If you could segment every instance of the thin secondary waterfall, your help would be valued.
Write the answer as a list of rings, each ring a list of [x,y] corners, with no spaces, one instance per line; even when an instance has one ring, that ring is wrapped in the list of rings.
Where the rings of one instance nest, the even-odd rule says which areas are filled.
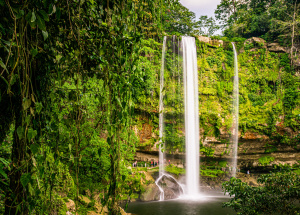
[[[232,133],[231,140],[233,148],[232,167],[232,176],[236,178],[237,162],[238,140],[238,134],[239,114],[239,87],[238,68],[237,54],[236,50],[235,45],[236,44],[232,43],[234,54],[234,74],[233,93],[233,114]]]
[[[186,196],[197,196],[199,192],[199,122],[198,99],[198,82],[197,55],[195,41],[195,37],[182,37],[183,64],[184,78],[184,88],[185,110],[185,133],[186,155]]]
[[[159,110],[159,177],[156,181],[156,184],[159,188],[161,192],[160,197],[160,201],[164,200],[164,192],[162,188],[158,185],[158,181],[164,174],[164,151],[165,149],[164,144],[162,140],[164,131],[164,116],[163,112],[164,108],[163,102],[163,98],[164,78],[164,64],[166,45],[167,38],[168,37],[164,36],[162,54],[162,63],[160,77],[160,91]]]

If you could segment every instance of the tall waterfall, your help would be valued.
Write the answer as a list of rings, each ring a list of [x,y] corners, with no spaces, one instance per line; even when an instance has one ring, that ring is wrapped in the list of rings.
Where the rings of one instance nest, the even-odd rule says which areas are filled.
[[[164,200],[164,189],[161,182],[167,178],[175,179],[164,172],[164,167],[166,159],[166,155],[170,154],[174,148],[175,141],[181,140],[185,140],[186,152],[186,185],[184,191],[185,197],[190,198],[199,194],[199,121],[198,98],[198,79],[196,46],[194,37],[183,37],[180,39],[173,36],[170,38],[164,36],[162,54],[162,63],[160,75],[160,89],[159,112],[159,176],[155,182],[160,191],[160,201]],[[176,182],[181,189],[180,183]],[[167,150],[168,154],[164,154]]]
[[[238,140],[238,134],[239,114],[239,86],[238,69],[237,54],[236,50],[235,45],[236,44],[232,43],[234,54],[234,74],[233,93],[233,114],[232,133],[231,140],[233,149],[232,166],[232,176],[236,178],[237,162]]]
[[[199,122],[198,99],[198,82],[197,59],[197,55],[195,41],[195,37],[182,37],[183,64],[184,78],[183,76],[184,84],[184,89],[185,111],[185,133],[186,155],[186,196],[194,196],[198,195],[199,191]]]
[[[163,98],[164,78],[164,62],[165,58],[166,44],[167,38],[168,37],[164,36],[162,54],[162,63],[160,77],[160,91],[159,110],[159,177],[155,182],[157,186],[158,186],[161,193],[160,194],[160,199],[161,201],[164,200],[164,192],[162,188],[158,185],[158,181],[161,179],[164,174],[164,151],[165,149],[163,141],[164,125],[164,116],[163,112],[164,108],[163,102]]]

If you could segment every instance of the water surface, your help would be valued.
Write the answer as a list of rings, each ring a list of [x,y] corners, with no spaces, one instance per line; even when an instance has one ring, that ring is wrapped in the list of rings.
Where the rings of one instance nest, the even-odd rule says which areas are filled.
[[[164,201],[142,202],[136,202],[130,203],[126,212],[131,213],[138,215],[230,215],[237,214],[230,208],[222,208],[222,202],[228,201],[229,199],[225,197],[207,197],[202,199],[194,200],[189,200],[181,199]]]

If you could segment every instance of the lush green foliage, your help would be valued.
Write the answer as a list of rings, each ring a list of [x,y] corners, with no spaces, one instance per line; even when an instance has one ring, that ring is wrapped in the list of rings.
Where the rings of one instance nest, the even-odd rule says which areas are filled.
[[[102,206],[106,206],[111,214],[119,214],[118,200],[127,199],[143,192],[142,180],[145,176],[141,173],[145,168],[130,169],[136,147],[151,147],[158,142],[158,123],[159,75],[163,34],[183,35],[198,34],[199,28],[206,27],[209,35],[218,28],[212,19],[204,16],[196,23],[194,14],[180,4],[179,0],[116,0],[56,1],[52,0],[14,1],[0,0],[0,145],[0,214],[66,214],[65,200],[75,199],[76,211],[83,214],[94,209],[94,202],[86,206],[79,196],[94,192],[101,200]],[[246,37],[256,35],[272,41],[279,34],[281,44],[291,45],[298,40],[290,40],[290,20],[283,14],[294,8],[298,20],[298,5],[293,1],[287,1],[286,6],[281,8],[277,5],[279,1],[248,1],[232,5],[232,1],[222,1],[217,11],[219,19],[228,27],[223,38],[224,42],[235,41],[239,50],[245,50],[239,54],[240,74],[240,127],[243,133],[250,130],[267,135],[273,143],[265,148],[267,153],[275,151],[278,144],[297,146],[300,136],[291,137],[286,132],[278,132],[278,122],[296,132],[299,127],[299,81],[295,74],[290,55],[269,53],[262,46],[242,45]],[[197,42],[199,76],[201,140],[201,153],[208,157],[214,157],[214,149],[203,145],[207,136],[221,137],[222,129],[228,132],[231,124],[231,103],[233,67],[233,55],[231,46],[217,47]],[[165,98],[165,127],[167,152],[184,151],[183,110],[183,94],[182,90],[180,60],[173,54],[180,48],[168,42],[166,54],[165,86],[163,90]],[[220,170],[201,168],[202,174],[211,177],[224,174]],[[184,169],[169,165],[166,170],[176,174],[184,174]],[[297,33],[298,24],[293,23]],[[251,10],[245,10],[247,4]]]
[[[5,214],[52,214],[64,209],[61,194],[75,200],[77,212],[80,203],[79,194],[83,194],[87,191],[101,193],[102,204],[107,206],[111,214],[118,214],[117,200],[121,198],[121,194],[130,196],[134,187],[138,186],[138,180],[132,179],[131,173],[127,168],[133,157],[136,140],[135,134],[131,131],[134,103],[138,100],[133,96],[141,89],[135,83],[144,76],[139,66],[142,62],[140,56],[147,40],[151,44],[151,38],[158,40],[158,33],[162,28],[160,20],[165,5],[158,1],[136,0],[120,1],[67,1],[32,1],[28,2],[10,1],[0,1],[1,20],[0,25],[0,63],[1,67],[0,76],[0,108],[1,130],[0,134],[1,150],[1,203],[5,194]],[[149,80],[143,88],[149,89],[154,80]],[[154,72],[148,68],[147,72]]]
[[[297,116],[299,113],[299,105],[297,88],[299,90],[299,78],[291,74],[289,69],[290,61],[286,59],[287,55],[269,52],[260,47],[250,51],[245,45],[244,51],[239,54],[238,58],[239,64],[240,92],[239,125],[242,135],[248,130],[268,135],[276,144],[286,144],[293,145],[298,144],[296,136],[290,136],[286,133],[278,133],[279,129],[278,122],[282,121],[280,118],[285,114],[284,125],[293,128],[295,132],[300,123]],[[222,47],[216,48],[209,48],[209,45],[198,43],[198,53],[201,57],[198,61],[200,72],[199,76],[200,108],[200,121],[202,130],[203,140],[208,136],[220,137],[220,129],[225,129],[230,133],[231,121],[231,104],[233,68],[233,54],[231,48],[228,50]]]
[[[165,171],[176,175],[179,176],[177,175],[182,175],[186,173],[185,169],[183,168],[178,167],[171,164],[165,167]]]
[[[297,174],[290,172],[278,172],[267,175],[262,175],[258,178],[258,182],[262,185],[258,187],[253,187],[244,182],[239,179],[233,178],[229,181],[223,183],[223,188],[224,192],[228,192],[231,197],[232,195],[231,201],[224,203],[224,206],[231,207],[239,214],[251,215],[262,214],[298,214],[300,208],[298,202],[300,195],[299,191],[300,187],[300,178]]]

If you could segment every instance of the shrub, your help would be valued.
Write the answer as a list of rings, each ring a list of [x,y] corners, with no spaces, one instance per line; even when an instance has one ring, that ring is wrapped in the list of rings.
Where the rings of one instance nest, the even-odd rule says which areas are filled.
[[[266,215],[279,214],[283,215],[298,214],[300,210],[300,206],[297,202],[300,197],[300,177],[296,173],[290,172],[279,172],[271,174],[262,175],[258,178],[258,182],[264,186],[256,187],[250,187],[247,183],[243,182],[239,179],[233,178],[229,181],[222,184],[224,192],[228,192],[232,197],[229,202],[225,202],[223,205],[226,207],[232,207],[238,214],[243,215],[253,215],[262,214]]]

